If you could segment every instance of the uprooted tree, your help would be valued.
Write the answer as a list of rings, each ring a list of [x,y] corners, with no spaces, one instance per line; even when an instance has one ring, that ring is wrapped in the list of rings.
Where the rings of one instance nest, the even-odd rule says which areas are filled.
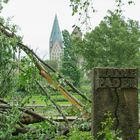
[[[51,98],[42,84],[41,84],[39,75],[36,73],[38,73],[47,80],[48,84],[52,85],[52,90],[57,90],[65,97],[74,105],[81,110],[81,111],[85,109],[83,105],[67,91],[63,86],[67,84],[72,90],[80,95],[85,99],[91,101],[83,94],[68,81],[66,80],[59,74],[54,78],[48,72],[45,68],[46,67],[55,73],[57,72],[51,67],[42,61],[30,48],[23,44],[21,38],[15,35],[15,26],[10,27],[6,26],[1,21],[0,26],[0,36],[1,50],[2,48],[1,55],[1,98],[6,97],[9,102],[5,102],[2,98],[1,101],[1,107],[0,105],[1,111],[1,119],[3,119],[1,122],[1,135],[2,139],[10,137],[19,133],[24,133],[29,132],[33,135],[39,132],[44,130],[33,130],[25,127],[24,124],[28,124],[47,120],[46,121],[51,125],[56,127],[54,122],[39,115],[22,107],[27,103],[29,99],[26,99],[26,95],[30,95],[36,91],[46,96],[50,100],[53,105],[62,116],[68,125],[68,121],[67,119],[59,107]],[[22,49],[28,56],[30,60],[26,59],[22,59],[19,63],[16,58],[16,53],[18,49]],[[42,133],[39,133],[42,137],[50,136],[43,132],[43,136]],[[20,94],[20,98],[18,92],[23,91],[26,93]],[[24,65],[25,61],[28,65]],[[5,130],[8,130],[5,134]],[[48,125],[46,124],[47,129]],[[27,115],[24,114],[29,114]]]
[[[0,120],[1,118],[0,125],[0,139],[10,139],[23,137],[23,135],[18,135],[19,133],[24,134],[25,132],[24,139],[36,138],[45,139],[49,138],[50,139],[55,136],[52,132],[57,133],[62,129],[58,129],[57,124],[52,119],[48,119],[40,115],[29,109],[25,108],[25,105],[29,102],[29,98],[36,93],[40,93],[44,96],[46,96],[46,99],[49,100],[58,112],[63,118],[68,127],[70,127],[69,123],[65,115],[61,110],[59,106],[51,99],[50,93],[50,89],[55,92],[56,90],[62,94],[65,98],[82,111],[82,109],[84,113],[85,108],[76,98],[71,95],[65,86],[66,84],[72,92],[76,92],[82,97],[90,102],[92,102],[76,88],[68,80],[64,79],[62,75],[58,74],[54,69],[42,60],[34,53],[32,49],[22,43],[22,38],[16,35],[16,30],[17,30],[15,25],[10,25],[1,18],[0,21],[0,44],[1,48],[0,57],[0,88],[1,86],[0,93]],[[20,62],[17,58],[17,55],[21,50],[25,52],[28,57],[23,57]],[[25,126],[38,122],[43,122],[35,127],[31,126]],[[39,75],[43,77],[47,80],[48,84],[44,84]],[[60,134],[64,134],[69,132],[69,128],[67,128]],[[49,70],[56,74],[50,76]],[[46,92],[46,88],[48,89]]]

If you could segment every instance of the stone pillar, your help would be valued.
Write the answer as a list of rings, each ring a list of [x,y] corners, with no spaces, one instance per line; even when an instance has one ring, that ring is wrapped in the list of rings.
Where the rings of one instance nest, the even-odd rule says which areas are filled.
[[[93,74],[94,72],[93,83],[93,92],[92,119],[92,130],[95,137],[97,134],[101,129],[101,124],[105,119],[105,118],[104,114],[108,112],[109,110],[112,114],[115,121],[114,126],[114,130],[119,129],[122,131],[121,136],[123,140],[138,140],[138,92],[137,94],[138,86],[138,70],[136,69],[128,69],[108,68],[95,68]]]

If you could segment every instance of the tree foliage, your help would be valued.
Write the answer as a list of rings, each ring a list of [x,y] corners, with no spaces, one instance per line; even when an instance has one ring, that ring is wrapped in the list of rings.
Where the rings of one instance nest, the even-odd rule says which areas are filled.
[[[63,33],[64,43],[64,54],[62,60],[62,62],[61,73],[69,79],[71,79],[73,84],[76,86],[79,84],[80,78],[80,72],[77,65],[77,61],[75,55],[73,51],[72,41],[71,40],[71,36],[67,30],[65,30],[61,33]]]
[[[0,0],[0,13],[3,8],[3,5],[7,3],[9,0]]]
[[[78,19],[79,23],[76,24],[80,24],[81,27],[87,31],[91,30],[91,24],[90,19],[93,14],[96,10],[96,7],[94,6],[95,4],[93,3],[97,1],[91,0],[69,0],[71,4],[70,5],[71,9],[72,7],[72,15],[75,16],[73,15],[78,15]],[[129,5],[134,4],[135,0],[114,0],[114,4],[116,5],[115,8],[115,12],[119,14],[122,14],[123,12],[123,6],[125,5]]]
[[[140,62],[139,63],[140,53],[140,30],[138,22],[131,20],[130,19],[126,21],[125,18],[118,14],[114,14],[114,13],[110,11],[108,16],[106,16],[102,22],[93,30],[89,33],[86,34],[84,40],[83,39],[83,44],[80,48],[80,51],[84,58],[86,62],[85,61],[86,67],[87,69],[91,69],[94,67],[108,66],[109,67],[128,67],[139,66]]]
[[[8,140],[15,139],[20,139],[22,136],[22,139],[45,139],[46,135],[46,129],[53,126],[49,123],[44,126],[45,122],[38,124],[38,126],[34,126],[30,127],[26,128],[25,123],[21,121],[24,120],[27,116],[27,122],[29,117],[33,118],[31,119],[37,118],[34,116],[38,116],[38,113],[37,115],[26,108],[27,109],[21,109],[21,107],[25,107],[25,105],[29,104],[29,100],[34,94],[43,93],[40,89],[36,84],[36,80],[40,81],[39,80],[40,75],[39,75],[37,67],[35,67],[35,62],[33,61],[33,57],[29,50],[24,52],[27,52],[28,56],[23,58],[18,63],[17,58],[17,50],[22,41],[21,38],[15,35],[16,30],[16,26],[10,25],[9,26],[9,22],[5,22],[1,17],[0,24],[0,44],[1,48],[0,55],[0,105],[0,139],[10,139]],[[47,132],[50,137],[53,135],[49,134],[49,129]],[[19,135],[19,133],[25,133],[27,134],[23,134]],[[24,49],[27,46],[23,45]],[[45,100],[49,101],[45,97],[44,101]],[[28,111],[29,114],[27,114]],[[25,116],[26,113],[26,117]]]
[[[88,14],[89,9],[92,9],[94,13],[94,8],[93,10],[94,5],[94,1],[92,0],[69,0],[71,4],[70,6],[72,7],[72,15],[74,15],[78,13],[80,15],[85,13],[87,16]],[[123,5],[128,3],[129,5],[135,2],[133,1],[135,0],[126,0],[128,1],[120,0],[114,0],[114,1],[116,4],[116,9],[118,12],[122,12],[121,8]]]
[[[12,92],[12,88],[14,83],[13,82],[13,78],[14,80],[13,74],[15,66],[15,54],[17,50],[17,45],[16,47],[17,41],[19,39],[13,38],[7,38],[1,31],[0,33],[0,44],[1,48],[0,55],[0,97],[4,97],[11,93]],[[12,28],[11,29],[12,31]]]

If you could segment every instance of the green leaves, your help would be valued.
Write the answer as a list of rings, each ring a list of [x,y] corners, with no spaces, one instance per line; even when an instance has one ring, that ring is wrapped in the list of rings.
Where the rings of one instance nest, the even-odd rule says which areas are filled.
[[[132,20],[128,20],[126,21],[122,16],[118,15],[111,12],[108,14],[110,15],[105,17],[103,21],[101,21],[101,22],[98,27],[97,27],[89,33],[87,33],[83,41],[84,46],[83,44],[81,51],[81,55],[82,54],[86,61],[85,63],[87,69],[91,69],[94,67],[106,66],[111,67],[133,67],[135,66],[139,68],[140,64],[138,61],[140,56],[139,57],[140,47],[140,42],[139,37],[140,39],[140,33],[139,26],[137,22]]]
[[[120,131],[118,130],[114,131],[113,128],[115,120],[112,116],[113,115],[109,112],[107,112],[106,114],[105,112],[105,117],[106,117],[105,121],[101,123],[102,125],[102,129],[97,135],[97,140],[101,138],[104,138],[104,140],[121,140],[123,139],[119,137],[120,133]]]
[[[9,3],[7,2],[10,0],[0,0],[0,13],[3,8],[3,4]]]
[[[64,54],[62,60],[61,73],[69,79],[71,79],[71,81],[76,87],[79,83],[80,79],[80,72],[77,65],[77,60],[74,52],[73,51],[74,46],[73,46],[71,37],[68,31],[66,30],[63,31],[64,44],[65,48],[64,46]]]
[[[4,114],[0,113],[0,121],[1,119],[0,124],[0,126],[4,126],[0,128],[0,139],[12,139],[12,132],[14,132],[16,127],[17,123],[19,120],[20,112],[19,114],[18,106],[14,105],[13,105],[11,109],[7,110]]]
[[[36,88],[36,83],[35,81],[40,79],[40,74],[39,76],[37,68],[34,65],[32,61],[27,57],[23,57],[21,60],[21,63],[20,61],[19,65],[21,69],[19,74],[18,75],[18,84],[17,84],[19,89],[24,89],[26,92],[25,96],[26,95],[27,95],[28,92],[28,95],[37,94],[38,94],[39,91],[37,87]]]

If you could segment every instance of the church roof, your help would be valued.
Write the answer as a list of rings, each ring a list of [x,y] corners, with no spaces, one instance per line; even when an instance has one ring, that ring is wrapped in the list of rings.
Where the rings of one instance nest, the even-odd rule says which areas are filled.
[[[50,39],[51,40],[49,40],[52,45],[57,41],[61,43],[62,43],[63,39],[62,41],[62,37],[60,29],[58,19],[56,14],[54,20],[51,34]]]

